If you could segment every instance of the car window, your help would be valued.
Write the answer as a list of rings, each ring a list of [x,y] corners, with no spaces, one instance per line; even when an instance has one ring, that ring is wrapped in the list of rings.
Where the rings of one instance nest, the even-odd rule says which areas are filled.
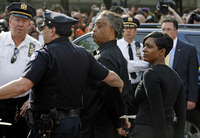
[[[189,43],[193,43],[191,44],[195,45],[196,48],[198,53],[200,53],[200,46],[199,48],[200,40],[200,35],[187,35],[185,36]]]
[[[199,64],[200,66],[200,46],[199,48],[200,40],[200,35],[186,35],[185,37],[188,41],[188,42],[193,44],[195,47],[197,51],[197,53]]]
[[[83,39],[77,43],[76,44],[82,47],[83,47],[91,52],[91,53],[98,48],[98,45],[94,42],[92,37],[90,37],[92,36],[88,37],[84,39]]]
[[[139,34],[138,32],[134,38],[135,41],[140,41],[138,42],[143,43],[143,40],[146,35],[150,33],[145,32],[147,33],[143,33],[139,32]]]

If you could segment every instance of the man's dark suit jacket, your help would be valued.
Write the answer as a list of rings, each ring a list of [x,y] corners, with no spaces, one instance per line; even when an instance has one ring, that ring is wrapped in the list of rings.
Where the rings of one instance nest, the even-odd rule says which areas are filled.
[[[131,93],[132,93],[131,84],[128,77],[127,62],[123,56],[120,49],[117,45],[117,40],[113,40],[105,43],[100,46],[96,51],[95,57],[98,61],[109,69],[117,73],[123,81],[124,83],[122,94],[115,88],[109,86],[105,83],[101,81],[94,81],[92,78],[87,81],[86,89],[83,96],[83,102],[84,108],[81,112],[80,116],[82,125],[82,138],[95,137],[103,137],[116,138],[115,132],[115,128],[123,127],[125,121],[118,118],[125,114],[127,114],[131,107],[132,100]],[[113,132],[114,129],[114,134]]]
[[[196,50],[194,46],[188,43],[181,41],[178,38],[177,43],[174,57],[173,68],[179,75],[181,78],[183,82],[184,89],[186,93],[186,100],[189,101],[197,102],[198,100],[198,62],[197,54]]]

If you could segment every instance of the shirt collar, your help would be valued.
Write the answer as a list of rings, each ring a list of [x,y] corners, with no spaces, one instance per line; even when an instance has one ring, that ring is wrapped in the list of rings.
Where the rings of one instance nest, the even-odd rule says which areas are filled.
[[[108,47],[113,46],[117,46],[117,40],[113,40],[109,41],[105,43],[98,47],[100,48],[97,49],[98,53],[102,51]]]
[[[128,48],[128,44],[130,44],[123,38],[121,39],[125,42],[123,42],[126,48]],[[130,43],[131,45],[132,47],[134,43],[135,45],[135,40],[134,40]]]
[[[177,42],[177,36],[173,42],[173,48],[176,48]]]
[[[10,31],[8,32],[7,33],[7,38],[8,38],[5,43],[5,46],[11,46],[9,45],[14,46],[15,46],[15,44],[11,36],[11,31]],[[28,37],[27,34],[25,38],[18,47],[19,48],[25,46],[26,47],[30,46],[29,45]]]

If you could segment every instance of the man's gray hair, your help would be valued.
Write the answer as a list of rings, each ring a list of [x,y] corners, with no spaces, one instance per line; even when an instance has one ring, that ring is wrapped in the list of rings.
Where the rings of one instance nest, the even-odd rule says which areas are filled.
[[[121,38],[123,37],[123,31],[124,27],[122,18],[117,14],[113,12],[106,10],[105,10],[98,16],[103,16],[108,18],[109,23],[110,27],[114,29],[115,30],[115,34],[116,38],[120,39]]]

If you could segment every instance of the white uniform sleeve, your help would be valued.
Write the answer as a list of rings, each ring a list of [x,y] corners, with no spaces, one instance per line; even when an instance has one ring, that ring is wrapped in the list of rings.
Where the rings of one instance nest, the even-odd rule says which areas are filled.
[[[136,72],[144,71],[149,67],[149,63],[142,60],[134,60],[136,61],[132,60],[129,60],[127,61],[128,65],[128,71],[129,73]]]

